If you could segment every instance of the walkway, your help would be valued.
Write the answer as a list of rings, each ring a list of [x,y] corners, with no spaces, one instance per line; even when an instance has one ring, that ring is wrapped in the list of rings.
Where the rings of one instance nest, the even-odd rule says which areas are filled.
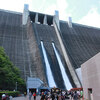
[[[11,100],[29,100],[28,96],[27,97],[16,97]],[[36,100],[40,100],[40,96],[37,96]],[[31,100],[34,100],[32,95],[32,97]],[[71,99],[65,99],[65,100],[71,100]],[[83,99],[80,99],[80,100],[83,100]],[[85,98],[84,100],[86,100]],[[72,99],[72,100],[74,100]],[[51,99],[50,100],[51,100]]]
[[[29,100],[28,96],[24,97],[16,97],[11,100]],[[36,100],[40,100],[40,96],[37,96]],[[31,100],[34,100],[32,96]]]

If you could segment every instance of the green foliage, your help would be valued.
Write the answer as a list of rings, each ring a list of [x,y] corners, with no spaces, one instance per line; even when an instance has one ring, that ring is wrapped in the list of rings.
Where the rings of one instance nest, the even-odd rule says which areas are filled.
[[[0,90],[15,90],[16,84],[17,81],[17,86],[19,91],[25,91],[26,88],[24,80],[20,77],[20,72],[18,68],[14,66],[12,62],[9,60],[8,56],[6,56],[6,55],[3,48],[1,46],[0,49]]]
[[[19,91],[0,91],[0,99],[2,96],[2,94],[8,94],[6,95],[16,97],[21,93]]]

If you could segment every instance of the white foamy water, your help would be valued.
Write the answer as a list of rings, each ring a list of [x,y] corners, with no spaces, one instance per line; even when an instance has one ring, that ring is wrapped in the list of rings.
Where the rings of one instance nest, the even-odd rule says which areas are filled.
[[[56,84],[54,80],[50,66],[49,61],[47,57],[46,51],[44,47],[43,42],[41,40],[41,45],[44,58],[46,67],[46,73],[48,81],[49,87],[56,87]]]
[[[58,63],[60,67],[61,72],[64,82],[66,89],[69,90],[73,87],[72,86],[67,75],[65,71],[65,69],[62,62],[59,54],[55,47],[54,43],[52,43],[52,45],[54,49],[54,51],[56,55],[56,57],[58,61]]]

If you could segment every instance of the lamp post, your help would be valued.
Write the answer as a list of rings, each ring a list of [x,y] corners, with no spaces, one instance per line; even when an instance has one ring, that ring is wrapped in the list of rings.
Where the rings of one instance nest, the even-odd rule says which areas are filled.
[[[16,92],[17,90],[17,81],[16,83]]]

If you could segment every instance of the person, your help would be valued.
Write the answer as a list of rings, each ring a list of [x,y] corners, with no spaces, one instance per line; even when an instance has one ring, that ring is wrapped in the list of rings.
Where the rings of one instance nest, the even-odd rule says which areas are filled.
[[[48,100],[50,100],[50,96],[51,96],[50,92],[48,92]]]
[[[31,100],[32,94],[30,90],[29,95],[29,100]]]
[[[56,100],[59,100],[58,94],[55,95]]]
[[[9,96],[9,99],[12,100],[14,98],[11,96]]]
[[[9,96],[7,92],[6,95],[6,100],[9,100]]]
[[[41,100],[45,100],[45,96],[43,91],[41,95]]]
[[[73,95],[74,95],[72,91],[71,90],[69,94],[71,95],[71,100],[73,100]]]
[[[55,96],[53,92],[51,95],[52,100],[56,99],[55,98]]]
[[[27,94],[26,93],[25,91],[24,94],[25,98]]]
[[[34,100],[36,100],[36,93],[34,92],[33,94]]]
[[[65,99],[69,99],[68,95],[68,91],[66,91],[65,94]]]
[[[80,91],[80,95],[82,99],[83,96],[83,91]]]
[[[78,100],[79,99],[79,95],[78,95],[77,91],[75,91],[73,97],[74,100]]]
[[[6,100],[6,95],[4,94],[2,94],[2,100]]]

